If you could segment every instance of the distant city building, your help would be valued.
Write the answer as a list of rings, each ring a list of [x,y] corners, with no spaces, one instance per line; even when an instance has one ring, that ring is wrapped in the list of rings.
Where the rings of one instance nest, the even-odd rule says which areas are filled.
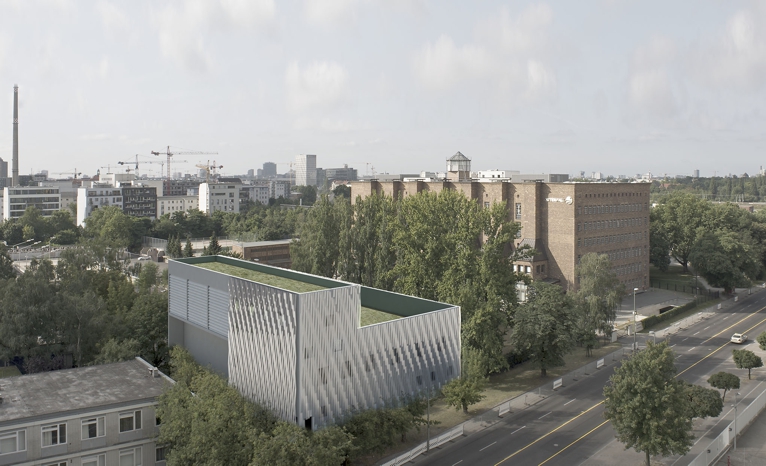
[[[6,220],[13,218],[18,218],[22,216],[28,207],[36,207],[41,213],[42,217],[48,217],[60,209],[60,193],[58,187],[48,186],[22,186],[18,187],[3,187],[3,219]]]
[[[452,181],[462,181],[471,179],[471,160],[460,152],[459,151],[451,157],[446,160],[446,178]]]
[[[569,174],[519,174],[512,177],[512,181],[515,183],[519,183],[533,181],[539,181],[545,183],[561,183],[569,181]]]
[[[156,187],[147,186],[140,184],[122,187],[123,203],[123,212],[127,215],[135,217],[157,218],[157,191]]]
[[[295,163],[295,184],[298,186],[317,186],[316,162],[317,158],[316,155],[308,154],[301,154],[296,156]]]
[[[165,449],[155,443],[159,430],[159,420],[156,416],[157,399],[173,381],[140,358],[130,361],[3,378],[0,408],[0,466],[13,465],[40,465],[51,466],[72,465],[87,466],[138,465],[149,466],[165,464]]]
[[[254,169],[248,169],[247,173],[247,177],[249,178],[253,178],[255,176],[255,172]]]
[[[121,188],[117,188],[107,183],[91,182],[89,187],[82,187],[78,189],[77,203],[77,216],[76,220],[78,226],[85,226],[85,221],[96,209],[108,206],[118,206],[122,211],[123,205],[123,196]]]
[[[270,199],[277,199],[280,197],[287,199],[290,193],[290,185],[289,181],[277,180],[271,179],[273,180],[265,180],[255,181],[250,185],[243,185],[240,189],[247,194],[243,197],[266,205],[268,205]]]
[[[277,175],[277,164],[272,162],[267,162],[263,164],[262,172],[261,176],[266,177],[276,177]]]
[[[207,256],[170,260],[168,266],[169,311],[168,344],[185,346],[197,362],[221,374],[246,397],[267,406],[281,419],[312,430],[343,421],[352,412],[391,405],[439,388],[460,374],[460,307],[242,260],[219,256]]]
[[[242,254],[242,259],[248,261],[254,261],[263,264],[277,267],[291,269],[290,244],[294,241],[291,239],[285,239],[283,240],[265,241],[241,243],[232,245],[232,251]]]
[[[229,183],[223,182],[218,183],[203,183],[199,185],[199,209],[210,217],[215,211],[232,212],[239,213],[240,201],[240,194],[239,194],[241,183],[233,182]]]
[[[353,168],[349,168],[348,165],[344,165],[344,167],[340,168],[329,168],[325,169],[325,174],[326,180],[331,182],[336,180],[357,181],[357,170]]]
[[[324,188],[327,180],[325,170],[322,168],[317,168],[316,171],[316,186],[320,188]]]
[[[511,180],[514,175],[518,175],[521,173],[519,171],[511,170],[496,170],[480,170],[476,172],[476,178],[481,181],[487,179]]]
[[[165,196],[157,197],[157,205],[156,210],[158,218],[166,214],[172,214],[180,211],[187,212],[194,209],[199,209],[199,196],[198,195],[182,196]]]
[[[8,162],[3,160],[4,159],[0,158],[0,178],[7,178],[8,176]]]
[[[693,178],[699,178],[699,170],[697,169],[696,168],[693,172]]]

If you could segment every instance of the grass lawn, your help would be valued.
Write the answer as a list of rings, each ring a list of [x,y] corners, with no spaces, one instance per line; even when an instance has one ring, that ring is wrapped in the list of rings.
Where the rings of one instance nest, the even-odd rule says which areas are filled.
[[[369,308],[362,306],[361,309],[360,326],[363,327],[369,325],[395,320],[401,318],[400,316]]]
[[[295,292],[302,293],[327,289],[325,287],[269,274],[217,262],[208,262],[210,263],[193,264],[196,266],[264,284]]]
[[[7,367],[0,367],[0,378],[4,378],[9,377],[21,375],[20,371],[19,370],[16,366],[9,366]]]
[[[599,359],[621,347],[620,343],[611,343],[604,346],[594,349],[590,357],[585,357],[585,348],[575,347],[571,353],[565,357],[566,366],[547,370],[547,377],[541,377],[539,369],[534,367],[531,362],[527,362],[503,373],[491,376],[484,392],[486,398],[479,403],[471,406],[467,415],[448,406],[440,398],[432,400],[430,413],[431,419],[441,423],[430,428],[432,437],[441,433],[471,418],[496,406],[506,400],[532,390],[545,383],[551,383],[555,379],[567,373]],[[407,442],[397,444],[391,449],[380,456],[363,458],[355,464],[366,465],[372,465],[381,459],[398,452],[403,453],[426,440],[426,431],[424,427],[419,430],[411,431],[407,436]]]
[[[689,287],[693,287],[695,284],[695,275],[690,272],[683,272],[683,266],[676,264],[671,264],[666,272],[661,271],[654,266],[650,266],[650,280],[661,280],[664,286],[666,283],[682,285]],[[697,286],[703,286],[700,281]]]

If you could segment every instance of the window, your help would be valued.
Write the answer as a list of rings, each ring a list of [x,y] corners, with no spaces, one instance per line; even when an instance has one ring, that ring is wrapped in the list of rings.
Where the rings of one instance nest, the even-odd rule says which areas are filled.
[[[157,447],[155,451],[155,460],[156,462],[165,461],[166,459],[166,454],[165,447]]]
[[[418,357],[422,357],[422,354],[419,343],[415,343],[416,352]]]
[[[319,374],[322,384],[327,384],[327,377],[325,368],[319,368]]]
[[[125,413],[120,413],[119,418],[119,432],[127,432],[141,429],[141,410]]]
[[[436,380],[436,376],[435,371],[431,371],[431,381],[435,381]]]
[[[398,349],[394,347],[393,352],[396,364],[400,362]]]
[[[326,405],[322,405],[321,408],[321,414],[323,417],[327,417],[327,409]]]
[[[421,375],[417,375],[416,377],[416,381],[418,385],[422,385],[422,377]]]
[[[520,203],[516,203],[515,206],[515,218],[517,219],[521,219],[521,208],[522,204]]]
[[[66,424],[62,423],[63,424],[58,424],[46,426],[42,426],[42,446],[47,447],[66,443]]]
[[[141,466],[142,462],[142,447],[137,447],[128,450],[124,450],[120,451],[119,456],[119,466]]]
[[[484,207],[485,209],[489,209],[490,205],[490,203],[488,202],[484,202]]]
[[[82,459],[81,466],[105,466],[105,456],[103,453],[102,455],[87,457]]]
[[[105,417],[100,417],[82,420],[82,440],[90,439],[98,437],[101,437],[105,435]]]
[[[26,429],[23,430],[0,433],[0,455],[10,453],[22,451],[26,451],[26,444],[25,437]]]
[[[61,462],[57,462],[44,465],[46,466],[68,466],[68,463],[65,461]]]

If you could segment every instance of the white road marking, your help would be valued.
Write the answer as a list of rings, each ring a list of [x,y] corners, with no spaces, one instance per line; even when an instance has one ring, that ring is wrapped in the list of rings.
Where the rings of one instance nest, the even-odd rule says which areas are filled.
[[[459,462],[453,464],[452,466],[455,466],[463,462],[463,460],[462,460],[458,461]]]
[[[575,399],[573,399],[568,402],[563,405],[565,406],[577,400]]]
[[[670,346],[672,347],[671,348],[675,347],[677,345],[675,344]]]
[[[725,320],[729,318],[731,316],[727,316],[722,319],[723,320]]]
[[[691,351],[696,348],[696,347],[697,346],[693,347],[687,350],[687,351]]]
[[[552,413],[553,412],[549,412],[545,414],[538,418],[539,419],[541,419]]]
[[[527,426],[523,426],[513,432],[512,431],[511,435],[516,433],[525,428]]]
[[[698,334],[701,332],[699,331],[695,333],[694,332],[693,336]]]
[[[482,451],[497,443],[498,442],[494,442],[490,444],[479,450],[480,451]]]
[[[689,337],[686,338],[680,342],[683,342],[687,340],[688,340]]]
[[[706,327],[702,330],[706,330],[711,327],[709,326],[707,327]]]

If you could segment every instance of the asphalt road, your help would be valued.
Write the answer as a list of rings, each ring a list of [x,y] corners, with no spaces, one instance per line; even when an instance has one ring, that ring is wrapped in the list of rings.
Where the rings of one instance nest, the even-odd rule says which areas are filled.
[[[551,465],[569,466],[587,464],[593,455],[609,447],[614,441],[614,432],[610,423],[603,419],[603,388],[617,364],[607,366],[574,384],[561,388],[553,395],[533,406],[519,412],[506,415],[499,423],[421,456],[413,462],[418,465]],[[710,374],[723,370],[736,373],[747,380],[746,371],[735,369],[731,360],[731,350],[740,346],[729,343],[729,337],[736,332],[749,334],[751,346],[754,338],[766,328],[766,291],[742,298],[732,306],[719,311],[713,316],[670,337],[669,341],[675,352],[679,378],[706,386],[706,381]],[[723,414],[717,418],[695,421],[695,433],[701,438],[689,454],[681,458],[665,458],[666,464],[687,465],[707,443],[718,435],[731,419],[731,394],[728,394]],[[611,464],[620,464],[620,449],[615,449],[618,456],[612,459]],[[639,344],[643,343],[647,336],[639,334]]]

